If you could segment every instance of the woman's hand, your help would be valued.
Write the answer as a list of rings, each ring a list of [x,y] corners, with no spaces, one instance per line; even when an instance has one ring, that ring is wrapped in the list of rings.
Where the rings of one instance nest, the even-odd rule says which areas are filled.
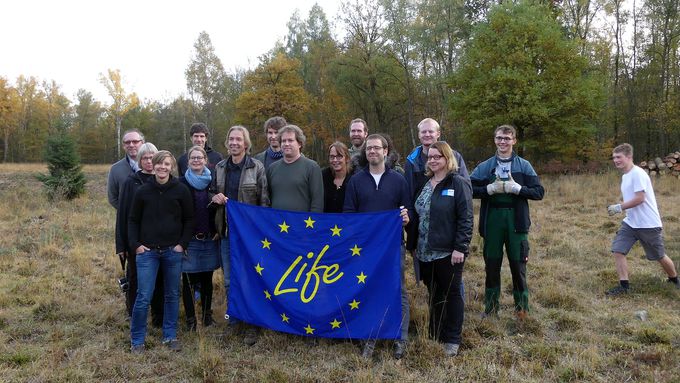
[[[177,245],[173,247],[173,251],[180,253],[183,253],[184,251],[183,247],[182,246],[178,244],[179,245]]]
[[[226,203],[228,199],[224,194],[220,193],[215,195],[214,195],[211,200],[211,202],[217,204],[222,205],[226,204]]]
[[[151,249],[143,245],[141,245],[136,249],[135,253],[138,254],[140,254],[146,251],[148,251]]]
[[[452,253],[451,260],[452,265],[456,265],[455,264],[464,262],[464,254],[456,250],[455,249]]]

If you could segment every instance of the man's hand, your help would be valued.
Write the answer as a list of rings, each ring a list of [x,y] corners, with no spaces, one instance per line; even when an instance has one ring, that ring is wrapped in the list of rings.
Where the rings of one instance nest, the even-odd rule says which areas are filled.
[[[503,193],[504,191],[504,182],[499,179],[495,179],[497,180],[492,183],[487,185],[487,193],[490,195]]]
[[[215,195],[214,195],[211,200],[211,202],[220,205],[225,205],[228,199],[224,194],[220,193]]]
[[[148,251],[151,249],[143,245],[141,245],[135,250],[136,254],[140,254],[146,251]]]
[[[504,182],[503,189],[505,193],[518,195],[521,189],[521,185],[514,181],[514,180],[511,175],[508,181]]]
[[[400,206],[400,215],[402,219],[402,225],[405,226],[409,223],[409,220],[408,211],[404,206]]]
[[[462,263],[464,260],[464,254],[456,250],[455,249],[452,253],[451,262],[452,265],[454,265],[458,263]]]
[[[608,212],[610,216],[620,213],[623,211],[621,204],[612,204],[607,207]]]
[[[173,247],[173,251],[181,253],[185,252],[184,251],[183,247],[181,245],[177,244],[177,245]]]

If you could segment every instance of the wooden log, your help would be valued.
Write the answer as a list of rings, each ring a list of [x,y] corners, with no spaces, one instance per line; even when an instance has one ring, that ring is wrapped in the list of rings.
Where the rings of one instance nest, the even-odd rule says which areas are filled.
[[[639,167],[643,168],[647,168],[647,163],[646,161],[642,161],[641,163],[640,161]]]
[[[661,159],[662,158],[656,157],[654,160],[654,161],[658,168],[659,167],[660,167],[663,162]]]
[[[650,176],[655,176],[657,175],[657,171],[651,170],[649,173]]]
[[[673,170],[680,171],[680,163],[678,163],[673,166]]]
[[[651,160],[648,164],[648,169],[651,170],[655,170],[657,167],[656,163],[652,161]]]

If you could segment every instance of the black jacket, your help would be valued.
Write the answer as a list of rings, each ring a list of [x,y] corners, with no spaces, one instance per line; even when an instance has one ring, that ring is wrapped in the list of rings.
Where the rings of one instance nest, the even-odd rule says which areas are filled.
[[[163,247],[170,247],[179,244],[186,249],[193,233],[194,221],[194,211],[192,197],[189,189],[172,176],[165,184],[161,185],[154,178],[140,187],[135,194],[128,222],[128,231],[129,245],[131,249],[136,249],[142,244],[150,248]]]
[[[128,220],[135,193],[141,185],[147,182],[154,177],[154,175],[143,173],[141,170],[129,175],[122,188],[118,198],[119,206],[117,210],[115,231],[116,243],[116,253],[120,253],[126,251],[130,254],[134,254],[135,249],[129,249],[128,232]]]
[[[465,254],[469,253],[469,245],[473,231],[473,221],[472,190],[470,181],[457,174],[451,173],[444,178],[435,188],[431,197],[430,214],[430,224],[428,234],[428,243],[431,249],[436,251],[451,252],[455,250]],[[407,227],[408,236],[406,246],[409,251],[417,248],[418,236],[419,217],[414,208],[413,213],[414,219],[410,221]],[[420,194],[424,183],[417,192],[416,197]]]

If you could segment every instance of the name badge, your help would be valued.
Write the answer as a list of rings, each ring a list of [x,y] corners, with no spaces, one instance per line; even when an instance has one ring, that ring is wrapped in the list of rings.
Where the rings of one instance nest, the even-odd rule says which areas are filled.
[[[450,189],[444,189],[443,191],[442,189],[441,195],[444,196],[454,197],[455,191],[456,190]]]

